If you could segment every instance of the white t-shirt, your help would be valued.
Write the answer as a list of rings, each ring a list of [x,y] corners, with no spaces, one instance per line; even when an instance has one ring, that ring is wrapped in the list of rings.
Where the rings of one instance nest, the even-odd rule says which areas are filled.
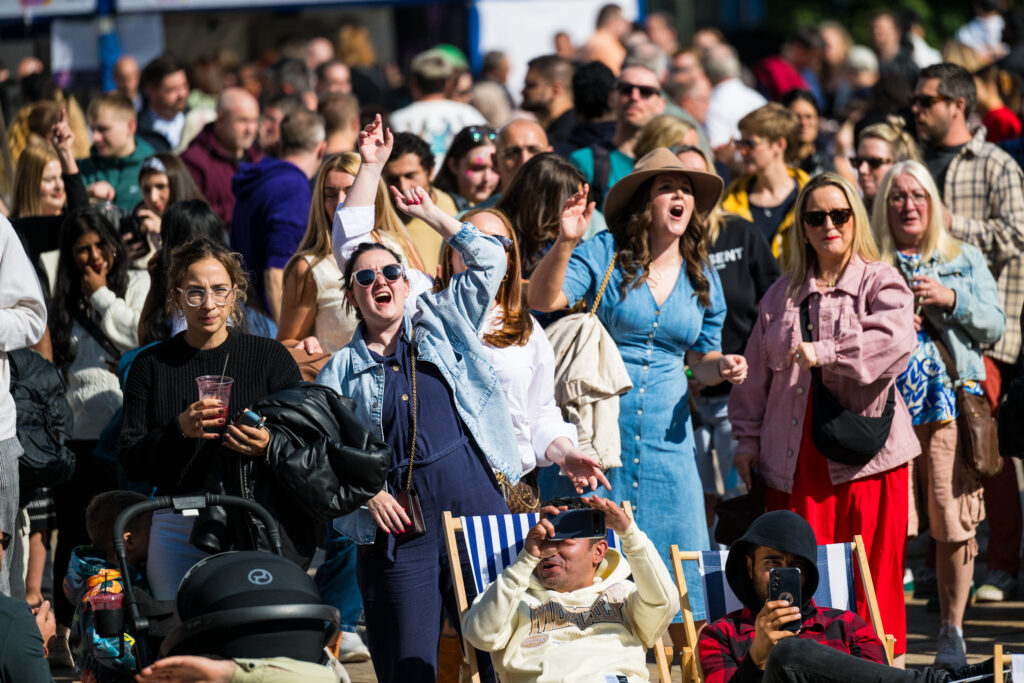
[[[727,144],[731,140],[739,137],[738,122],[750,112],[766,104],[767,100],[761,94],[747,86],[737,78],[732,78],[715,85],[711,92],[705,124],[710,146],[714,148]]]
[[[435,157],[435,171],[438,170],[452,140],[459,131],[468,126],[488,124],[480,112],[470,105],[445,99],[415,102],[391,114],[390,121],[392,130],[396,132],[410,132],[419,136],[430,145]]]

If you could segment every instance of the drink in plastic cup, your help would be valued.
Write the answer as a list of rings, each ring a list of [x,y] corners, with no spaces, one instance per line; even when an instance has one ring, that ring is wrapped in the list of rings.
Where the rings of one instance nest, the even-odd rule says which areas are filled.
[[[96,633],[102,637],[114,637],[122,633],[124,620],[122,608],[123,598],[123,593],[99,593],[89,597],[89,603],[93,611],[94,626]]]
[[[207,375],[196,378],[199,394],[199,400],[207,398],[214,398],[219,400],[221,404],[220,409],[220,413],[215,417],[226,421],[228,412],[229,399],[233,382],[233,378],[216,375]]]

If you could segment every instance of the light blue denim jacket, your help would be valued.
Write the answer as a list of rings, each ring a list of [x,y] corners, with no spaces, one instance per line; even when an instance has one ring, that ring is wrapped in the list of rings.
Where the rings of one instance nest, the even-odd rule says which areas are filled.
[[[960,243],[960,254],[944,263],[940,254],[935,253],[926,261],[922,261],[916,273],[909,270],[909,265],[901,261],[898,266],[906,279],[912,283],[915,275],[926,275],[957,293],[954,309],[948,313],[935,306],[925,306],[924,314],[940,334],[943,342],[955,361],[957,372],[961,380],[983,381],[986,377],[981,346],[997,342],[1004,334],[1006,321],[1004,312],[1000,306],[996,283],[981,251],[968,243]]]
[[[468,221],[448,242],[463,257],[468,270],[453,277],[449,287],[441,292],[425,292],[417,298],[414,314],[405,316],[403,333],[407,340],[414,325],[417,360],[433,363],[441,372],[452,391],[457,412],[494,470],[503,473],[513,484],[520,479],[521,469],[513,427],[503,393],[478,336],[505,273],[507,261],[504,249],[494,238],[482,234]],[[383,366],[373,359],[363,339],[364,325],[360,324],[349,344],[334,354],[317,377],[317,383],[328,386],[356,400],[359,415],[383,440],[382,409],[385,377]],[[335,528],[357,543],[368,544],[374,541],[377,527],[367,509],[363,508],[335,521]]]

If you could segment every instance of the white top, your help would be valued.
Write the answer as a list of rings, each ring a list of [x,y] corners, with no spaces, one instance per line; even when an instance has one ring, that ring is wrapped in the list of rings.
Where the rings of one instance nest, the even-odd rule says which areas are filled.
[[[351,339],[359,321],[354,311],[346,302],[342,285],[342,273],[333,254],[320,260],[311,270],[317,289],[316,301],[317,309],[313,334],[319,341],[324,351],[332,354],[344,347]],[[314,256],[305,256],[306,263],[312,264]]]
[[[122,403],[122,392],[118,376],[108,368],[108,361],[114,361],[103,347],[76,320],[72,324],[72,342],[76,350],[76,355],[66,374],[67,396],[75,420],[71,438],[78,440],[93,440],[98,438]],[[140,314],[150,286],[148,271],[129,269],[125,296],[119,299],[114,292],[104,286],[90,297],[94,321],[121,352],[138,347],[138,326]]]
[[[416,134],[430,145],[436,160],[435,171],[439,169],[454,136],[465,127],[476,125],[486,126],[487,122],[481,113],[469,104],[443,99],[415,102],[392,113],[390,117],[391,129],[395,132],[410,132]]]
[[[985,55],[991,55],[997,58],[1007,53],[1007,47],[1001,38],[1005,22],[1001,15],[997,14],[991,16],[981,17],[975,16],[972,20],[958,28],[955,34],[955,40]]]
[[[484,341],[483,345],[504,393],[510,411],[523,473],[528,473],[537,466],[544,467],[553,464],[544,456],[548,446],[558,437],[569,437],[574,447],[578,447],[576,426],[564,421],[561,412],[554,399],[554,353],[541,325],[531,316],[533,330],[525,346],[493,347]],[[481,337],[495,327],[502,310],[498,304],[491,308],[481,332]]]
[[[46,308],[35,270],[8,218],[0,215],[0,442],[16,436],[16,421],[15,404],[10,392],[10,369],[7,352],[31,346],[41,340],[46,324]]]
[[[738,122],[750,112],[766,104],[767,100],[759,93],[745,85],[739,78],[730,78],[714,86],[711,93],[705,123],[709,144],[713,149],[739,137]]]

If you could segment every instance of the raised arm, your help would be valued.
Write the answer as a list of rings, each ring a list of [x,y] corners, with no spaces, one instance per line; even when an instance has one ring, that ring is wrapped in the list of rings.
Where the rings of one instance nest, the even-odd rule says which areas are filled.
[[[554,243],[538,264],[531,276],[528,291],[528,300],[531,308],[548,312],[563,309],[569,304],[562,290],[562,286],[572,253],[584,235],[595,207],[595,202],[586,203],[589,185],[585,184],[582,188],[566,201],[562,210],[560,231]]]

